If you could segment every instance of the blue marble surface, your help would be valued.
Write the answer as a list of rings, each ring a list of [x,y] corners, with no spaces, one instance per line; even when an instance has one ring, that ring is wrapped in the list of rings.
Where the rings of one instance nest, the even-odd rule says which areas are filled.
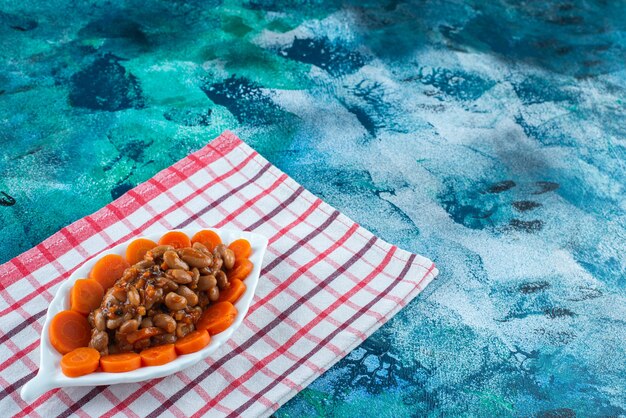
[[[426,291],[352,353],[281,408],[275,416],[523,416],[527,417],[626,416],[626,117],[626,3],[617,1],[298,1],[62,1],[0,1],[0,263],[21,253],[71,222],[94,211],[229,128],[300,183],[384,239],[435,259],[442,274]]]

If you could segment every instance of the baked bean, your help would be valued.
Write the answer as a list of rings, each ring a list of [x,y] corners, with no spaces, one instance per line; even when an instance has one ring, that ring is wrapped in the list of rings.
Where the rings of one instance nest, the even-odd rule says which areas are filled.
[[[116,304],[110,304],[112,305],[108,305],[107,311],[103,311],[103,316],[104,314],[105,319],[115,319],[119,317],[120,309],[120,305]]]
[[[178,284],[168,277],[163,276],[156,279],[156,285],[164,289],[165,292],[174,291],[178,288]]]
[[[223,265],[223,261],[221,257],[218,254],[214,259],[213,264],[211,268],[211,274],[215,275],[217,272],[221,271]]]
[[[127,334],[128,334],[137,330],[139,326],[139,322],[135,319],[131,319],[126,321],[121,325],[119,329],[120,333]]]
[[[168,251],[174,250],[174,247],[170,245],[159,245],[146,253],[146,255],[145,259],[152,259],[152,260],[163,257],[164,253]]]
[[[164,261],[170,269],[188,270],[189,266],[185,262],[181,260],[176,252],[172,250],[169,250],[164,253],[163,257]]]
[[[213,287],[208,290],[208,296],[210,301],[213,302],[217,301],[219,297],[219,290],[217,286]]]
[[[137,277],[139,273],[138,269],[134,267],[129,267],[131,268],[126,269],[123,274],[121,279],[120,279],[123,284],[128,283],[132,281]]]
[[[115,329],[119,328],[122,323],[124,322],[124,318],[122,317],[117,317],[119,318],[111,319],[107,320],[106,325],[107,328],[112,330]]]
[[[214,275],[205,275],[204,276],[200,276],[198,281],[197,288],[198,290],[203,291],[209,290],[211,288],[216,286],[217,285],[217,281]]]
[[[163,289],[154,287],[149,285],[146,289],[145,296],[145,308],[150,309],[156,302],[161,300],[163,296]]]
[[[177,310],[184,309],[187,305],[187,299],[182,296],[177,294],[173,292],[171,292],[166,295],[165,299],[165,303],[167,307],[171,310]]]
[[[176,321],[170,315],[164,314],[158,314],[153,316],[153,322],[155,326],[160,328],[169,334],[173,333],[176,329]]]
[[[152,318],[148,317],[144,318],[143,318],[140,325],[140,328],[146,328],[154,326],[153,323]]]
[[[212,257],[197,250],[192,248],[187,247],[179,250],[180,258],[190,266],[193,267],[202,268],[209,267],[212,263]]]
[[[179,284],[186,284],[191,282],[192,278],[191,274],[186,271],[178,269],[170,269],[168,270],[167,271],[167,275],[175,282]]]
[[[223,244],[218,244],[213,252],[217,252],[222,260],[223,261],[223,265],[226,269],[230,270],[234,266],[235,260],[235,255],[233,251],[229,249]]]
[[[94,314],[95,310],[89,313],[87,317],[87,320],[89,324],[92,329],[95,328],[94,318]]]
[[[198,281],[200,276],[199,269],[194,267],[190,272],[192,276],[192,280],[191,283],[188,284],[188,287],[195,290],[197,286]]]
[[[91,339],[88,346],[95,349],[100,352],[104,351],[108,346],[108,342],[109,340],[107,332],[94,329],[92,333]]]
[[[140,298],[139,292],[137,290],[134,286],[130,286],[128,290],[128,302],[134,306],[139,306],[141,301]]]
[[[210,255],[211,255],[211,253],[209,249],[203,244],[199,242],[197,242],[193,244],[192,247],[193,248],[205,254]]]
[[[103,298],[102,306],[106,306],[117,305],[118,303],[117,299],[113,296],[112,292],[112,288],[108,290],[107,291]]]
[[[189,324],[179,323],[176,328],[176,335],[179,339],[185,336],[194,330],[194,328],[193,324]]]
[[[101,309],[97,308],[94,312],[94,324],[95,328],[99,331],[104,331],[105,327],[105,319]]]
[[[217,281],[217,285],[221,291],[222,290],[229,286],[229,283],[228,278],[224,272],[220,270],[220,271],[216,273],[215,277]]]
[[[229,270],[233,268],[236,260],[235,255],[235,254],[231,249],[227,249],[224,258],[223,256],[224,262],[224,266]]]
[[[176,321],[181,321],[185,318],[186,314],[184,310],[179,310],[175,312],[174,311],[173,315]]]
[[[154,261],[153,260],[149,260],[143,259],[145,260],[140,261],[133,266],[139,270],[146,270],[150,268],[155,265]]]
[[[227,248],[227,247],[225,244],[221,243],[217,245],[216,246],[213,251],[214,256],[215,255],[219,255],[221,257],[223,257],[224,253]]]
[[[220,244],[215,248],[214,253],[217,253],[223,262],[223,266],[227,269],[231,269],[234,265],[235,261],[235,253],[223,244]]]
[[[190,307],[197,305],[198,301],[198,295],[192,290],[187,287],[188,286],[180,285],[176,293],[184,297],[187,301],[187,306],[192,306]]]
[[[203,313],[203,309],[199,306],[195,306],[189,310],[189,314],[187,315],[191,318],[191,323],[195,324],[202,314]]]

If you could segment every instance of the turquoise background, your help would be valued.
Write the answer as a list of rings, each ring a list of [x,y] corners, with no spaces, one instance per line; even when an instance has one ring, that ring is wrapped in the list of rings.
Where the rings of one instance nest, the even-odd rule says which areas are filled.
[[[254,0],[241,3],[228,1],[0,1],[0,262],[8,261],[66,225],[93,212],[229,128],[301,184],[387,241],[435,259],[441,271],[440,277],[384,327],[278,411],[276,417],[327,416],[524,416],[557,417],[626,415],[626,202],[624,190],[626,183],[626,3],[617,1],[288,1]]]

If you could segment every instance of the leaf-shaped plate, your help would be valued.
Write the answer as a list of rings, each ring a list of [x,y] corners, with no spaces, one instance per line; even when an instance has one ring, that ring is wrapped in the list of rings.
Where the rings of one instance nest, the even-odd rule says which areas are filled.
[[[210,344],[198,352],[179,356],[173,361],[162,366],[142,367],[133,371],[122,373],[108,373],[100,371],[76,378],[67,377],[61,372],[60,363],[62,355],[51,346],[49,339],[49,328],[51,319],[59,312],[70,308],[70,290],[77,279],[87,277],[95,262],[103,256],[109,254],[117,254],[124,255],[127,245],[136,238],[147,238],[156,242],[165,232],[134,238],[96,255],[87,261],[70,276],[58,289],[49,307],[41,336],[40,349],[40,367],[37,375],[22,387],[21,396],[28,404],[51,389],[62,387],[81,386],[93,386],[144,381],[169,375],[191,366],[206,358],[231,337],[243,321],[247,313],[257,287],[264,254],[268,243],[266,238],[258,234],[243,231],[211,229],[219,235],[225,244],[244,237],[250,242],[253,252],[250,258],[255,267],[245,281],[247,288],[245,292],[235,304],[238,314],[234,322],[228,329],[212,337]],[[200,229],[179,229],[191,238]]]

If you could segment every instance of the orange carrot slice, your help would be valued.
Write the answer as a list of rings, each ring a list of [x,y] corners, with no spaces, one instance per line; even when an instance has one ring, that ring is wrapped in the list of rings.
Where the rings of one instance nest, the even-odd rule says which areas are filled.
[[[239,279],[235,278],[230,281],[229,287],[220,291],[218,301],[227,301],[233,304],[244,294],[246,290],[246,285]]]
[[[165,233],[161,238],[158,243],[160,245],[170,245],[176,248],[182,248],[191,246],[191,242],[189,238],[185,233],[178,231],[172,231]]]
[[[132,352],[128,352],[126,353],[112,354],[104,356],[100,358],[100,366],[104,372],[117,373],[126,372],[138,369],[141,365],[141,358],[139,354]]]
[[[174,360],[177,356],[174,344],[167,344],[165,345],[157,346],[153,347],[143,350],[140,354],[143,366],[157,366],[165,364]]]
[[[215,335],[225,330],[233,323],[238,312],[236,308],[229,301],[222,301],[208,307],[196,323],[196,330],[207,330],[210,335]]]
[[[90,340],[91,328],[85,316],[77,312],[65,310],[67,311],[62,311],[55,315],[50,324],[49,331],[49,336],[50,342],[55,349],[62,354],[66,354],[77,348],[83,347],[87,347]]]
[[[70,300],[71,310],[87,315],[93,310],[100,306],[104,294],[104,290],[100,284],[94,279],[77,279],[70,293]]]
[[[146,252],[157,246],[157,243],[151,240],[143,238],[139,238],[131,242],[128,246],[126,250],[126,259],[129,264],[135,264],[143,260]]]
[[[77,377],[92,373],[98,368],[100,357],[100,353],[93,348],[81,347],[73,350],[63,356],[60,363],[63,374],[69,377]]]
[[[235,259],[243,259],[247,258],[251,255],[252,251],[250,243],[245,239],[239,239],[232,242],[228,247],[230,249],[235,253]]]
[[[192,243],[199,242],[207,247],[212,252],[217,245],[222,243],[222,240],[216,232],[209,230],[201,230],[194,235],[191,240]]]
[[[248,276],[253,269],[254,265],[250,260],[246,259],[241,259],[227,274],[230,282],[235,279],[244,280]]]
[[[177,340],[175,344],[175,349],[178,354],[187,354],[199,351],[200,350],[210,343],[210,337],[209,333],[205,330],[196,330]]]
[[[102,287],[105,291],[109,288],[112,287],[117,280],[122,277],[124,270],[130,266],[122,256],[114,254],[110,254],[103,257],[96,262],[89,274],[89,278],[96,280]]]

